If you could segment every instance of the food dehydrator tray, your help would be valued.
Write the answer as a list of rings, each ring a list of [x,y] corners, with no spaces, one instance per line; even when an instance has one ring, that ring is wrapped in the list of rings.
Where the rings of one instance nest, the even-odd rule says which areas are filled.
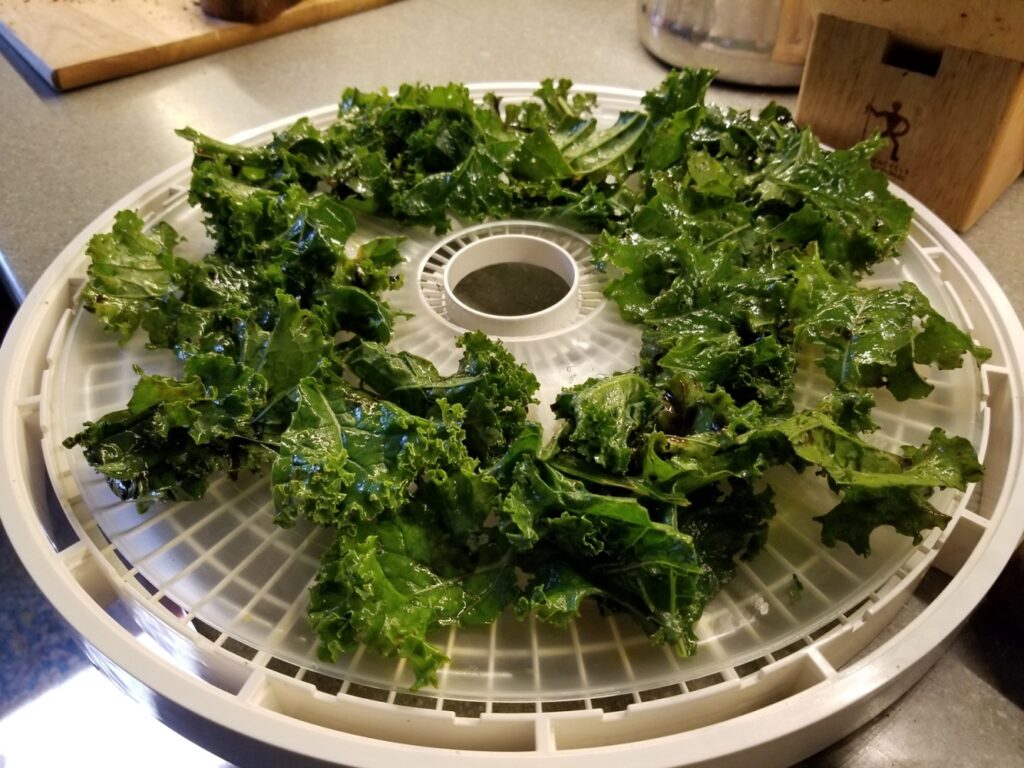
[[[198,740],[213,732],[181,719],[184,711],[214,727],[217,742],[208,746],[230,758],[252,741],[274,746],[262,759],[269,764],[282,755],[352,765],[384,765],[404,754],[447,766],[526,760],[562,765],[618,760],[625,749],[635,765],[731,765],[755,749],[759,765],[782,765],[828,744],[885,706],[922,674],[994,580],[1024,532],[1020,484],[1022,330],[1008,303],[981,263],[951,231],[914,200],[913,230],[899,257],[870,276],[872,285],[914,281],[940,311],[994,351],[987,363],[927,374],[936,391],[927,400],[902,403],[881,396],[876,414],[882,447],[922,442],[935,425],[972,440],[987,467],[985,483],[936,495],[935,504],[954,518],[944,531],[931,531],[918,546],[888,530],[875,531],[870,559],[821,544],[813,517],[829,504],[826,488],[809,477],[775,477],[780,510],[764,553],[744,564],[699,622],[700,651],[686,660],[650,643],[629,619],[588,612],[566,631],[504,615],[493,627],[440,631],[433,638],[452,659],[436,687],[410,692],[412,676],[402,663],[357,650],[331,665],[316,658],[314,636],[305,623],[305,593],[327,539],[314,526],[274,527],[266,478],[220,479],[202,502],[158,506],[141,516],[132,504],[119,503],[78,453],[60,445],[83,421],[124,405],[136,378],[131,366],[172,374],[178,365],[170,354],[146,349],[139,339],[122,348],[76,303],[87,265],[83,250],[89,235],[109,228],[115,210],[135,207],[148,223],[167,219],[198,256],[207,245],[199,212],[187,206],[187,161],[131,193],[97,220],[61,254],[28,297],[1,353],[7,377],[0,406],[5,458],[0,473],[11,496],[0,513],[16,547],[43,591],[95,651],[103,667],[138,695],[157,696],[165,716]],[[510,236],[545,240],[571,259],[579,288],[553,328],[500,329],[510,350],[540,378],[542,405],[565,385],[632,366],[638,336],[600,296],[601,275],[589,264],[586,237],[545,223],[515,221],[456,228],[448,237],[404,229],[405,284],[388,302],[415,315],[397,326],[394,346],[428,357],[443,370],[455,367],[457,326],[441,278],[443,264],[470,245]],[[909,626],[878,647],[868,647],[932,566],[954,575],[949,585]],[[57,552],[46,533],[53,500],[71,523],[79,541]],[[600,95],[600,118],[637,106],[640,93],[582,86]],[[807,365],[798,380],[797,406],[807,404],[829,384]],[[529,97],[534,85],[500,84],[474,87],[475,96],[494,89],[509,102]],[[249,132],[238,140],[260,143],[293,118]],[[365,221],[356,240],[387,233],[391,225]],[[333,118],[332,106],[308,115],[317,124]],[[552,426],[543,405],[534,415]]]

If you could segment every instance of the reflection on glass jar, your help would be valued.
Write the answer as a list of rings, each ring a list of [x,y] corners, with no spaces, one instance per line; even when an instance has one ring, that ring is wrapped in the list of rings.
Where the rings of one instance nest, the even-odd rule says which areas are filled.
[[[794,86],[799,84],[813,23],[811,16],[801,0],[637,0],[639,39],[652,54],[673,66],[710,67],[718,70],[719,79],[745,84],[767,86]]]

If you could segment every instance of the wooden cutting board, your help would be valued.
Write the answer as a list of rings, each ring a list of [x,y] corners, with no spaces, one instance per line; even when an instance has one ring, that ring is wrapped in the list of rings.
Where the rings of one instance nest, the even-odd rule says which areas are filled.
[[[58,90],[65,90],[144,71],[256,41],[389,3],[395,0],[304,0],[271,21],[256,25],[224,21],[205,16],[196,0],[0,0],[0,33],[25,60]]]

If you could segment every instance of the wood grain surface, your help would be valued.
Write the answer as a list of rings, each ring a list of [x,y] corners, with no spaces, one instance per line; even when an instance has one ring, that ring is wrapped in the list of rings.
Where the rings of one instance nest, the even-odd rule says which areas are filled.
[[[0,0],[0,34],[47,80],[57,89],[66,90],[159,67],[263,39],[385,4],[395,0],[304,0],[270,21],[260,24],[229,22],[206,16],[194,0]]]
[[[948,45],[934,50],[907,49],[900,60],[893,56],[900,40],[887,29],[820,14],[818,18],[803,78],[796,111],[798,123],[809,125],[826,144],[845,148],[876,132],[890,140],[890,147],[876,155],[872,164],[925,203],[955,229],[966,231],[1024,168],[1024,62]]]
[[[814,15],[821,13],[884,28],[897,35],[913,39],[920,43],[941,47],[951,46],[1024,62],[1024,0],[804,0]]]

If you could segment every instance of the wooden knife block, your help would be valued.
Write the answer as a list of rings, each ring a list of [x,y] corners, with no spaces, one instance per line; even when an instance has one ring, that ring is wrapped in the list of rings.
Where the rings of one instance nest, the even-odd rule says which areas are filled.
[[[847,147],[877,132],[889,140],[891,145],[877,154],[872,163],[960,232],[968,229],[1024,168],[1024,63],[1015,59],[952,46],[921,45],[882,28],[821,13],[818,17],[805,68],[796,110],[797,122],[810,126],[823,142],[838,148]]]

